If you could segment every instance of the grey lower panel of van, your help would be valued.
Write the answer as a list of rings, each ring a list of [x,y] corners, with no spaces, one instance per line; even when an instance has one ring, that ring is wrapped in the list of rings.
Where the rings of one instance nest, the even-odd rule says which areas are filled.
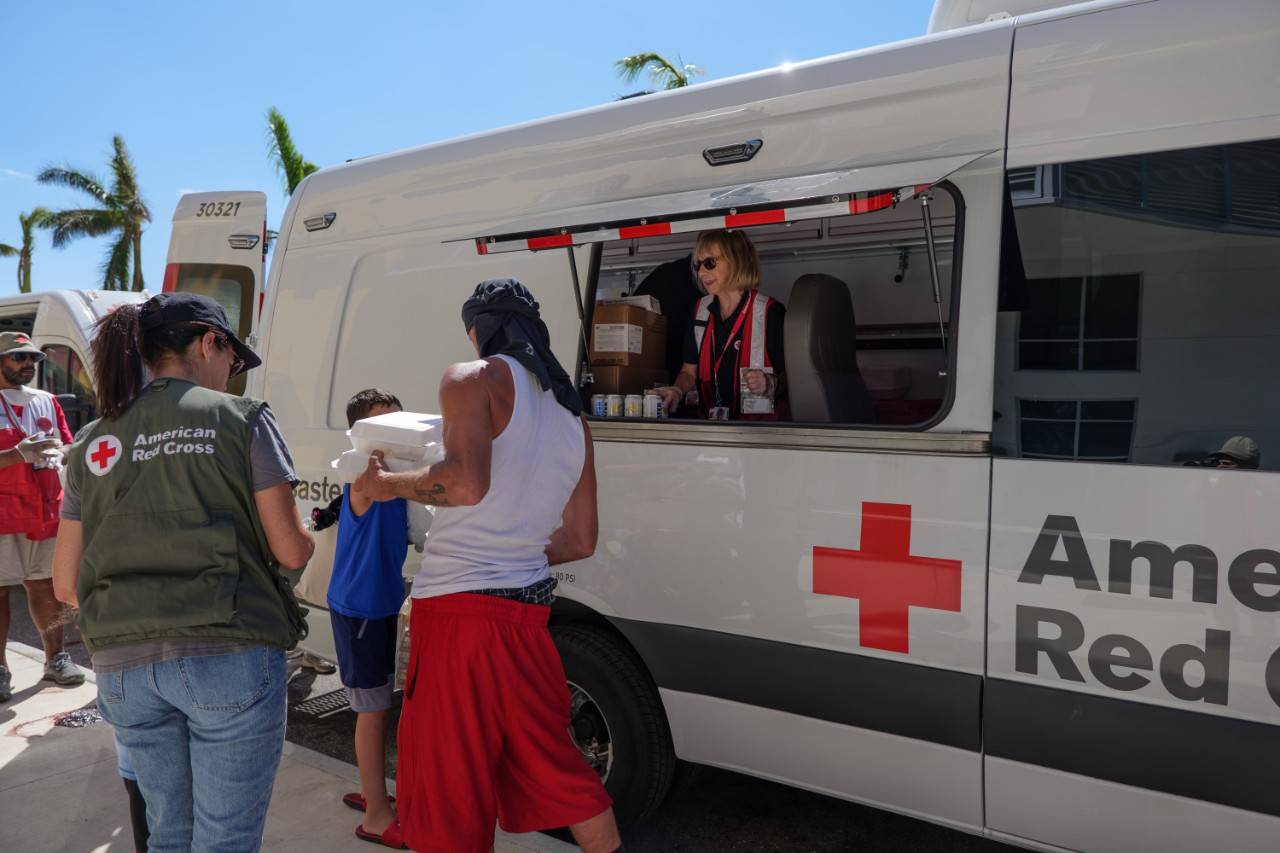
[[[695,628],[616,618],[610,620],[636,648],[660,688],[704,695],[972,751],[980,750],[980,712],[982,679],[979,675]]]

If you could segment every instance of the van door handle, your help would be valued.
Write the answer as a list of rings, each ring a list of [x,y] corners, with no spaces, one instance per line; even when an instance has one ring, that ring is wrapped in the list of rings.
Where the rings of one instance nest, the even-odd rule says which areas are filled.
[[[308,232],[328,229],[336,218],[336,212],[328,212],[323,214],[305,219],[304,226]]]

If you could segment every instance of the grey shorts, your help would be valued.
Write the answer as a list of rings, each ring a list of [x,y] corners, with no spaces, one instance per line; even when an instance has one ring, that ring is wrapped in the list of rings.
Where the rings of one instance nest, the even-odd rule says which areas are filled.
[[[23,534],[0,534],[0,586],[10,586],[19,584],[25,581],[48,579],[52,577],[53,556],[56,539],[52,538],[38,541],[31,541]]]

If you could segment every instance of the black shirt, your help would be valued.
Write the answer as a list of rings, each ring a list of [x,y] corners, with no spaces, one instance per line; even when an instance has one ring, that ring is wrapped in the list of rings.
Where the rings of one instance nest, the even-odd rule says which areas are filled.
[[[698,300],[702,295],[695,280],[691,265],[691,255],[680,259],[662,264],[654,269],[637,287],[635,294],[652,296],[659,301],[662,313],[668,320],[665,366],[672,381],[679,372],[683,361],[684,347],[684,331],[692,322]]]
[[[784,357],[784,333],[785,307],[775,300],[769,307],[766,314],[766,348],[769,363],[773,366],[775,380],[785,372]],[[741,415],[737,392],[739,359],[733,343],[741,341],[743,329],[739,329],[738,333],[729,344],[730,349],[721,362],[717,380],[722,404],[731,407],[730,417],[736,419]],[[713,366],[747,303],[749,294],[745,294],[728,319],[721,319],[718,299],[713,299],[709,308],[710,316],[706,335],[714,335]],[[691,316],[684,336],[683,363],[699,364],[699,350],[694,333],[694,316]],[[716,399],[702,400],[704,408],[716,406]],[[705,378],[699,375],[699,384]]]

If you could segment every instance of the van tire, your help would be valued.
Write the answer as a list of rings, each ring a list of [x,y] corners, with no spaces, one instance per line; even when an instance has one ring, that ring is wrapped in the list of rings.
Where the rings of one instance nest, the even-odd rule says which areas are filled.
[[[577,625],[552,626],[553,639],[562,661],[572,697],[578,687],[579,702],[588,697],[590,702],[580,707],[571,725],[571,734],[590,734],[602,718],[607,729],[612,758],[604,784],[613,800],[615,815],[620,825],[633,825],[651,815],[667,794],[674,770],[675,758],[669,726],[656,688],[636,654],[616,637],[604,629]]]

